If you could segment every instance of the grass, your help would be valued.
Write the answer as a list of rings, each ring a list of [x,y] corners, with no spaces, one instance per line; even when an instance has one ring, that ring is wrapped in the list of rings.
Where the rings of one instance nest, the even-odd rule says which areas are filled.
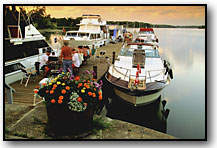
[[[98,131],[107,129],[111,128],[111,123],[110,122],[106,122],[104,118],[103,120],[103,117],[97,117],[99,118],[95,118],[93,121],[93,127],[92,131],[93,133],[97,133]]]

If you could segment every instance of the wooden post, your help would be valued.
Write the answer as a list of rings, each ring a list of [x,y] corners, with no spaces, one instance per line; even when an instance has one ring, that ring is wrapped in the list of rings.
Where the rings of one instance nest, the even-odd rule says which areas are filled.
[[[12,88],[12,87],[5,83],[6,91],[8,102],[9,104],[13,104],[13,92],[16,92],[15,89]]]
[[[93,79],[97,79],[97,66],[93,66],[93,70],[95,74],[94,76],[93,74]]]
[[[114,64],[115,60],[115,52],[113,52],[112,64]]]

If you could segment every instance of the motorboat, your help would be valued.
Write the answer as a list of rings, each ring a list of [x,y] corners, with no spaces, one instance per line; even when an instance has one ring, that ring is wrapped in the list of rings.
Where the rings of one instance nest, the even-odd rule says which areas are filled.
[[[147,43],[151,44],[158,45],[158,39],[154,32],[153,28],[140,28],[140,29],[137,36],[135,40],[135,42],[140,42]]]
[[[24,27],[20,27],[20,21],[18,18],[18,24],[16,25],[11,25],[5,24],[7,28],[7,30],[5,30],[4,43],[4,69],[5,83],[10,84],[22,79],[23,77],[23,73],[21,69],[25,69],[29,71],[31,71],[35,70],[35,64],[39,62],[41,57],[45,52],[47,48],[51,48],[48,43],[47,44],[45,37],[31,24],[30,24]],[[19,19],[20,17],[20,12],[19,14]]]
[[[168,61],[162,59],[159,54],[158,50],[158,46],[152,44],[144,43],[125,43],[121,49],[117,59],[113,59],[112,64],[109,65],[108,71],[105,76],[106,80],[113,86],[115,94],[125,101],[136,106],[143,105],[150,103],[154,101],[159,98],[164,87],[168,85],[173,77],[172,70]]]
[[[98,48],[105,45],[109,43],[109,35],[108,28],[105,21],[102,20],[100,15],[96,15],[87,14],[83,15],[82,14],[82,19],[80,23],[79,25],[78,23],[79,29],[78,31],[67,31],[63,39],[65,40],[69,40],[69,45],[74,47],[83,46],[89,46],[90,49],[94,48],[92,47]]]

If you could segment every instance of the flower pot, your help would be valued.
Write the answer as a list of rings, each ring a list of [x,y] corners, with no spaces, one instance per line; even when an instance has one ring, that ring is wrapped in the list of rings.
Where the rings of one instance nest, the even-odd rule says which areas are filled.
[[[46,105],[48,118],[48,126],[53,132],[64,133],[79,133],[90,129],[92,125],[93,115],[94,114],[93,109],[90,108],[82,112],[76,112],[69,110],[67,106],[63,105],[64,106],[58,105]]]

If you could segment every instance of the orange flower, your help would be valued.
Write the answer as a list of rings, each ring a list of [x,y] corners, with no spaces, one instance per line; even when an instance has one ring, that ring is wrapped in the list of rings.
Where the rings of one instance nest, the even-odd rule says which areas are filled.
[[[97,80],[93,78],[92,80],[95,81]]]
[[[99,100],[102,100],[102,95],[100,95],[99,98]]]
[[[88,92],[88,95],[91,96],[92,96],[92,92]]]
[[[66,90],[64,89],[60,92],[63,94],[67,93],[66,92]]]
[[[74,80],[79,81],[80,79],[79,75],[78,77],[77,75],[74,79]]]
[[[38,94],[38,90],[34,90],[35,95],[37,92]]]
[[[55,84],[52,86],[55,88],[58,86]]]
[[[43,86],[47,85],[45,84],[47,83],[42,83]]]
[[[91,87],[88,85],[86,85],[86,88],[89,89]]]
[[[56,88],[57,87],[53,87],[52,90],[55,90]]]
[[[78,102],[82,102],[82,98],[80,97],[78,97],[77,100]]]
[[[88,84],[84,83],[84,87],[88,86],[86,85]]]
[[[93,92],[92,95],[95,99],[96,95],[95,92],[94,94]]]
[[[53,94],[55,92],[52,90],[51,89],[50,94]]]
[[[66,86],[65,89],[68,90],[71,88],[68,86]]]
[[[46,93],[49,93],[49,90],[46,90]]]
[[[98,92],[99,96],[102,95],[102,92],[100,91]]]
[[[96,91],[96,88],[94,88],[94,91]]]
[[[64,97],[63,96],[59,96],[59,100],[62,100]]]
[[[89,79],[87,82],[90,83]]]
[[[53,100],[52,98],[51,103],[55,103],[56,102],[54,98]]]
[[[58,100],[58,103],[61,104],[62,104],[63,101],[62,100]]]
[[[82,83],[79,83],[77,87],[78,87],[78,88],[82,86]]]

